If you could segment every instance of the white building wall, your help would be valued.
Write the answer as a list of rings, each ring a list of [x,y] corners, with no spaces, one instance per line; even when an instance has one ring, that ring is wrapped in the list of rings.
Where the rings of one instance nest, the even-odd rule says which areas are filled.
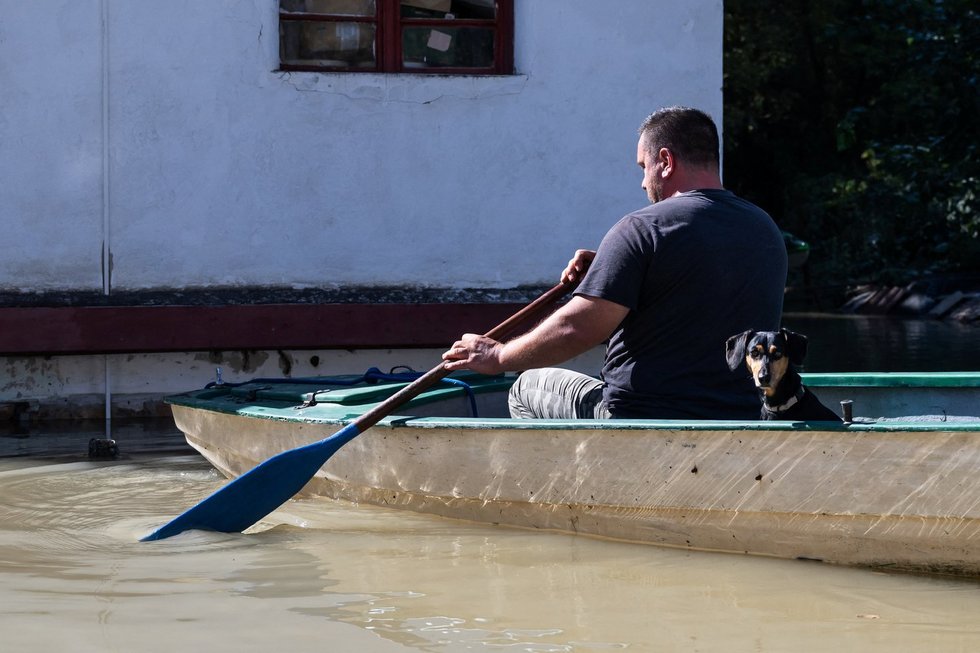
[[[0,221],[0,291],[129,291],[213,287],[337,288],[351,286],[498,288],[552,283],[576,247],[593,247],[613,221],[646,202],[635,160],[636,127],[653,109],[674,103],[702,107],[722,123],[722,0],[515,0],[515,75],[502,78],[278,72],[277,0],[200,1],[90,0],[0,1]],[[7,378],[8,396],[32,394],[17,378]],[[156,360],[181,360],[177,353]]]
[[[36,291],[54,288],[101,289],[102,215],[103,174],[100,12],[98,2],[22,2],[2,0],[0,4],[0,223],[4,228],[0,244],[0,289]]]
[[[595,245],[611,222],[645,202],[634,160],[636,126],[651,110],[666,104],[692,104],[721,117],[722,1],[615,0],[516,0],[516,76],[495,78],[293,73],[279,73],[276,0],[226,2],[117,0],[3,1],[0,28],[0,213],[6,232],[0,264],[0,288],[10,290],[102,290],[102,240],[107,236],[112,260],[111,290],[225,286],[420,285],[446,287],[497,287],[549,283],[576,247]]]

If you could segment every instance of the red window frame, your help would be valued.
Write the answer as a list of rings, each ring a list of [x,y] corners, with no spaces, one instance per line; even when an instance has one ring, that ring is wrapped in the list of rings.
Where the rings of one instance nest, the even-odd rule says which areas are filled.
[[[513,0],[496,0],[495,19],[458,19],[403,17],[401,13],[401,0],[376,0],[375,16],[359,16],[303,12],[285,12],[280,8],[279,17],[280,23],[287,21],[306,21],[372,24],[376,26],[375,47],[375,67],[331,66],[280,62],[280,71],[399,73],[448,75],[508,75],[513,73]],[[494,61],[491,67],[447,67],[409,68],[404,66],[402,52],[402,30],[407,27],[460,28],[473,27],[494,29]]]

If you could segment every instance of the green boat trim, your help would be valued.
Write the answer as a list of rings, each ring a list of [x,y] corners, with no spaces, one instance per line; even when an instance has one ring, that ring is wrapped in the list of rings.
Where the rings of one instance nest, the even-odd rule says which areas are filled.
[[[864,372],[862,373],[801,373],[804,383],[808,386],[817,388],[829,386],[844,387],[910,388],[925,388],[929,387],[948,388],[980,388],[980,372],[912,372],[890,373]]]
[[[942,415],[872,420],[858,418],[853,423],[702,420],[532,420],[503,417],[452,417],[412,416],[412,410],[446,399],[465,398],[468,389],[455,385],[445,385],[424,392],[404,406],[400,414],[386,418],[379,424],[391,427],[408,426],[426,428],[550,430],[598,430],[614,428],[620,430],[660,429],[682,431],[855,431],[904,432],[953,431],[980,431],[980,420],[974,417],[948,418]],[[323,377],[324,387],[311,390],[317,379],[307,379],[300,383],[291,383],[286,379],[271,383],[260,380],[236,385],[219,385],[165,398],[169,404],[255,418],[316,424],[347,424],[408,384],[403,382],[345,385],[330,382],[352,383],[361,377],[353,376]],[[944,372],[940,373],[894,373],[804,374],[805,384],[817,388],[934,388],[963,390],[980,389],[980,372]],[[463,374],[452,377],[466,382],[474,395],[505,392],[515,377]]]

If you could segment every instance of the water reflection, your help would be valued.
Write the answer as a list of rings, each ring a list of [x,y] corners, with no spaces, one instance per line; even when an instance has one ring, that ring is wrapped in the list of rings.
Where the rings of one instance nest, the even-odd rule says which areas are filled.
[[[849,372],[974,371],[980,370],[980,327],[945,321],[916,319],[902,319],[880,316],[860,316],[808,313],[787,313],[782,323],[788,328],[808,336],[809,344],[805,370],[811,372]]]
[[[175,426],[172,418],[127,418],[113,420],[108,424],[103,420],[54,420],[41,423],[22,424],[15,422],[0,424],[0,458],[15,458],[59,457],[69,459],[88,458],[90,439],[114,439],[118,442],[120,458],[126,459],[135,454],[160,453],[190,453],[194,451],[186,442]]]

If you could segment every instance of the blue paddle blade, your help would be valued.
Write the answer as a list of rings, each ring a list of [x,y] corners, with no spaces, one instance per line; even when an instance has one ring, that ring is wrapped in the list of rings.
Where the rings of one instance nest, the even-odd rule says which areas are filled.
[[[266,516],[299,492],[329,458],[341,447],[360,433],[355,422],[323,440],[283,452],[263,462],[244,474],[229,482],[197,504],[155,531],[143,537],[140,541],[150,541],[164,539],[192,529],[208,530],[222,532],[241,532]]]

